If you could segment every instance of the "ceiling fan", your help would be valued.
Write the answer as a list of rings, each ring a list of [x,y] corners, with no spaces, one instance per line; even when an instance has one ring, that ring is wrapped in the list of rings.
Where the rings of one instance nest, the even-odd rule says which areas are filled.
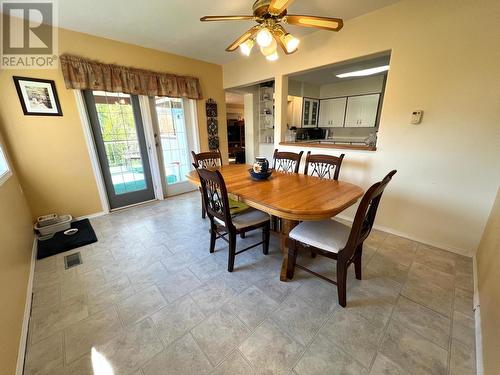
[[[277,47],[278,43],[286,54],[290,54],[296,52],[299,44],[299,40],[286,31],[281,24],[281,22],[292,25],[316,28],[332,31],[339,31],[343,26],[343,19],[316,16],[302,15],[287,15],[287,9],[294,0],[256,0],[253,6],[253,15],[213,16],[204,16],[199,20],[204,22],[211,21],[228,21],[255,20],[258,24],[249,29],[225,49],[229,52],[235,51],[239,47],[242,53],[248,57],[255,43],[259,45],[261,51],[266,58],[271,61],[278,59]]]

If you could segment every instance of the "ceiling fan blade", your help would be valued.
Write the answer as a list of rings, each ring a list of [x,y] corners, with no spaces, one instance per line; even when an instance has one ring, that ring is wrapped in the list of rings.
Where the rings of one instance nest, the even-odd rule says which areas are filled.
[[[339,31],[343,26],[343,20],[338,18],[321,17],[317,16],[299,15],[287,15],[284,19],[286,23],[293,25],[299,26],[310,27],[318,28],[331,31]]]
[[[285,12],[286,8],[295,0],[271,0],[267,11],[273,15],[280,15],[284,10]]]
[[[260,25],[257,25],[248,30],[237,39],[230,45],[226,48],[226,52],[231,52],[235,50],[239,47],[239,45],[243,43],[254,36],[260,29]]]
[[[232,16],[205,16],[200,18],[200,21],[204,22],[211,21],[228,21],[249,20],[254,20],[254,16],[238,15],[234,15]]]

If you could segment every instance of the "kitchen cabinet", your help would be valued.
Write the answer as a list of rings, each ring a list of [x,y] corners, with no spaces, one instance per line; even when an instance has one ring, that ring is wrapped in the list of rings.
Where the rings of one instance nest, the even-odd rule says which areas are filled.
[[[320,101],[319,124],[320,127],[344,127],[344,117],[346,108],[347,100],[346,96],[341,98],[325,99]]]
[[[303,98],[296,96],[288,96],[287,113],[287,122],[289,126],[302,127],[302,110]]]
[[[367,95],[364,95],[348,97],[345,123],[345,127],[375,127],[376,125],[380,94],[371,94]]]
[[[302,127],[317,127],[318,123],[319,111],[319,100],[311,98],[303,98],[302,119]]]

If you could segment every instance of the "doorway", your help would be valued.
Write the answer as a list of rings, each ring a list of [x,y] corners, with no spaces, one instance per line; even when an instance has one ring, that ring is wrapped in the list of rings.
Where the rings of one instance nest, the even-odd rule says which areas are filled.
[[[111,209],[116,209],[155,199],[155,195],[140,108],[138,96],[134,95],[97,91],[85,90],[83,94],[87,109],[109,203]]]
[[[230,163],[245,164],[246,160],[245,149],[245,131],[244,108],[244,95],[240,93],[234,92],[226,91],[225,95],[226,109],[228,144],[228,157]]]
[[[159,167],[159,171],[164,197],[176,195],[195,190],[194,185],[189,182],[186,177],[189,171],[193,169],[192,164],[190,150],[198,151],[198,146],[196,140],[198,135],[193,126],[188,126],[193,122],[188,120],[190,120],[192,103],[187,99],[163,97],[150,97],[149,102],[151,113],[154,137]]]

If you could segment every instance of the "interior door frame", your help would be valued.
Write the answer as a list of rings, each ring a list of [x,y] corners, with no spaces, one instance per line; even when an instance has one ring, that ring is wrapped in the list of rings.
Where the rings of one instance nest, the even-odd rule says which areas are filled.
[[[137,131],[139,144],[144,171],[144,177],[146,182],[146,191],[141,190],[123,194],[114,194],[112,181],[108,170],[104,171],[105,166],[109,169],[108,161],[101,158],[99,153],[106,155],[105,149],[103,149],[101,144],[97,144],[98,140],[95,137],[94,129],[99,122],[95,108],[89,109],[90,101],[95,102],[91,96],[91,90],[84,91],[79,91],[80,95],[81,104],[85,113],[87,129],[86,136],[91,136],[86,142],[92,142],[93,146],[91,156],[93,168],[96,163],[99,167],[99,172],[100,178],[97,180],[99,193],[102,204],[103,198],[107,201],[103,208],[108,212],[146,203],[156,199],[156,191],[153,179],[153,172],[148,143],[146,136],[146,125],[143,120],[143,109],[141,108],[139,95],[130,95],[131,101],[134,111],[133,113]],[[148,191],[153,194],[151,199],[145,199],[138,202],[134,202],[130,194],[139,194]],[[112,207],[111,199],[120,202],[119,207]],[[142,129],[143,137],[141,137],[141,130]],[[97,124],[93,124],[92,119]],[[138,114],[136,110],[140,110]],[[96,174],[96,169],[93,173]]]

